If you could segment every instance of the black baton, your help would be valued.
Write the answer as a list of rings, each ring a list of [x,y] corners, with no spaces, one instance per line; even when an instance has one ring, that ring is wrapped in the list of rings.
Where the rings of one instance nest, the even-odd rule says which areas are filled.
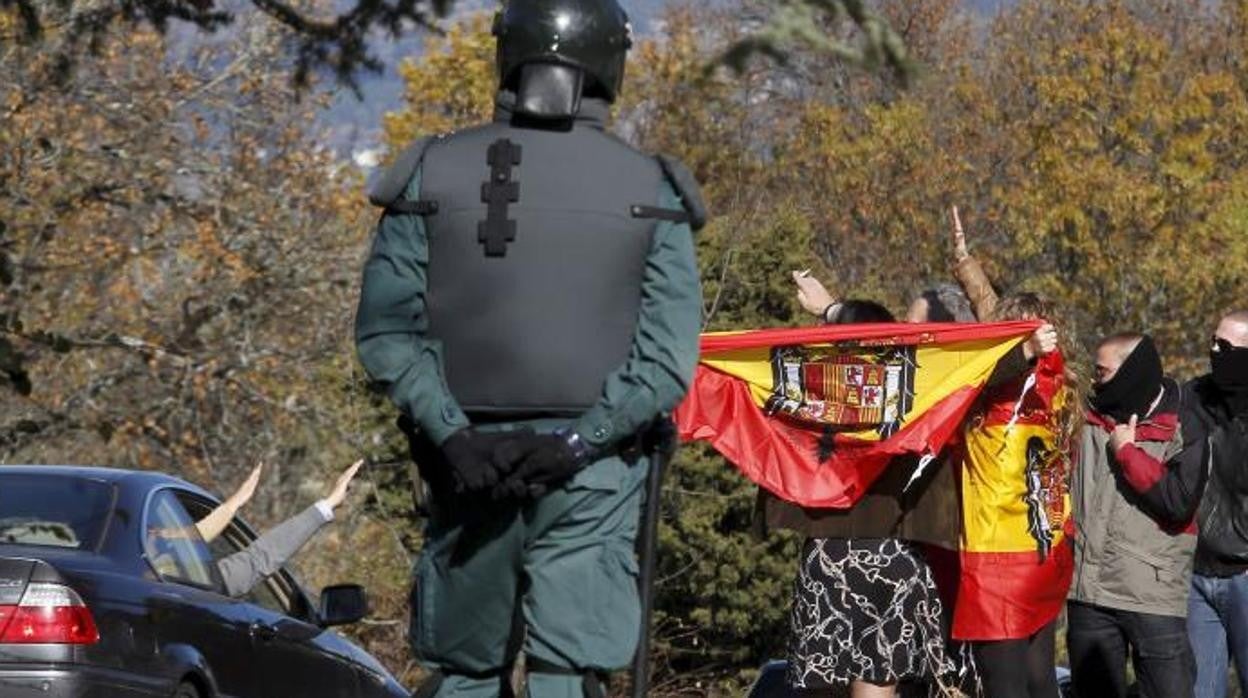
[[[631,672],[632,698],[642,698],[647,695],[649,684],[649,659],[658,531],[660,515],[660,499],[662,481],[668,464],[677,444],[675,428],[668,416],[663,416],[652,425],[647,436],[650,458],[645,500],[638,533],[637,545],[640,571],[639,578],[639,593],[641,605],[641,623],[639,640]]]

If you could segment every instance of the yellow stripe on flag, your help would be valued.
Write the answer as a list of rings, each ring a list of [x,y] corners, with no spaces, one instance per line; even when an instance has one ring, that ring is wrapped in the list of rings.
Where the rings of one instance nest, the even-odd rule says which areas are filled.
[[[916,418],[957,390],[970,386],[980,386],[990,376],[998,361],[1025,338],[1016,336],[996,339],[962,341],[918,346],[916,354],[917,369],[914,379],[914,404],[906,414],[906,421]],[[761,347],[719,352],[702,358],[702,363],[716,370],[745,381],[756,404],[761,407],[765,405],[773,390],[773,373],[770,347]],[[847,433],[850,437],[865,440],[880,440],[877,430],[868,429],[863,431]],[[809,345],[813,350],[833,344]]]

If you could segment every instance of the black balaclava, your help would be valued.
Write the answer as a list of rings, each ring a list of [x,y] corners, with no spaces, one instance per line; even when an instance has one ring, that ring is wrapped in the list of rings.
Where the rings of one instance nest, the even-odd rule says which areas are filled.
[[[1141,420],[1146,417],[1150,407],[1160,391],[1163,374],[1161,360],[1153,342],[1149,336],[1145,335],[1108,382],[1095,385],[1090,402],[1096,412],[1110,417],[1117,423],[1127,423],[1134,414]]]
[[[1210,352],[1210,359],[1213,383],[1225,400],[1233,414],[1240,415],[1248,414],[1248,347],[1237,347],[1222,339],[1216,339],[1218,350]]]

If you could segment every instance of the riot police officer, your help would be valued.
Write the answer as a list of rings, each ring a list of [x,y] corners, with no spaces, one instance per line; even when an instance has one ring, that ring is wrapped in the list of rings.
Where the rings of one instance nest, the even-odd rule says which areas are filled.
[[[511,0],[495,19],[499,89],[493,122],[417,142],[406,149],[373,189],[372,202],[385,208],[366,267],[355,330],[360,360],[397,406],[430,495],[425,543],[413,576],[411,639],[414,654],[433,674],[424,696],[508,696],[513,663],[520,649],[525,651],[529,695],[554,698],[601,694],[601,675],[628,663],[638,640],[639,611],[634,546],[649,455],[641,442],[647,426],[682,399],[696,363],[701,301],[692,234],[706,214],[691,175],[673,159],[643,155],[606,131],[609,107],[619,93],[630,36],[626,15],[614,0]]]

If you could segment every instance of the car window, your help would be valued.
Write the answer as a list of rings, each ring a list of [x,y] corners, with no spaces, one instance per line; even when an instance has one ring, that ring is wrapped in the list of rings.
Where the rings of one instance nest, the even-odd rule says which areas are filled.
[[[290,615],[291,608],[286,591],[282,588],[280,577],[274,576],[255,586],[243,599],[258,606],[281,614]],[[213,560],[217,561],[241,551],[251,542],[251,538],[235,518],[220,535],[208,544]],[[198,521],[212,512],[212,506],[207,502],[188,496],[184,496],[180,499],[192,516]]]
[[[174,494],[168,490],[161,490],[151,498],[146,515],[146,527],[144,543],[145,551],[150,562],[162,579],[206,588],[219,589],[214,572],[215,565],[208,547],[201,538],[193,520]]]
[[[0,474],[0,543],[6,544],[91,549],[97,549],[112,510],[115,496],[115,485],[97,480],[49,473],[45,474]]]

